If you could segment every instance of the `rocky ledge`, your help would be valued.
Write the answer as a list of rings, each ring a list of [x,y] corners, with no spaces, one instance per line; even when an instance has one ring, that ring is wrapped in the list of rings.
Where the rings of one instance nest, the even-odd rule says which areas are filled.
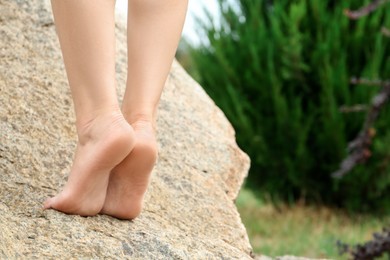
[[[102,215],[87,218],[67,215],[51,210],[45,211],[41,209],[44,200],[58,191],[65,182],[71,163],[76,139],[73,109],[50,9],[50,3],[46,0],[0,0],[0,201],[0,258],[14,259],[19,258],[120,258],[143,259],[251,259],[251,249],[245,228],[242,224],[234,202],[249,168],[249,158],[236,146],[234,130],[225,117],[199,85],[175,62],[169,76],[159,109],[158,136],[160,155],[146,199],[146,206],[141,216],[133,221],[123,221]],[[123,95],[126,73],[125,29],[118,22],[117,31],[118,62],[117,67],[119,96]]]

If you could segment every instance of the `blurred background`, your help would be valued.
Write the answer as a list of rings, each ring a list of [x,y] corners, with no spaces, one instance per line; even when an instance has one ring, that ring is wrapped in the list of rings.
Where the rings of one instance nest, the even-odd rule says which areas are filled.
[[[348,259],[366,255],[374,257],[390,251],[390,245],[384,246],[384,240],[390,240],[390,233],[381,229],[390,225],[390,107],[387,101],[390,95],[390,0],[365,1],[361,0],[332,1],[328,0],[220,0],[210,1],[190,0],[189,13],[177,56],[180,63],[207,92],[224,112],[236,130],[238,144],[251,158],[251,169],[245,185],[236,202],[255,252],[271,256],[294,255],[318,258]],[[340,251],[349,251],[340,256]],[[363,247],[355,248],[358,243]]]

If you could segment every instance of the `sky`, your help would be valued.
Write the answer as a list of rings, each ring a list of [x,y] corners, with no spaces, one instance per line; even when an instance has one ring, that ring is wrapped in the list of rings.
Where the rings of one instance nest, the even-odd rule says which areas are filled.
[[[207,2],[207,8],[212,14],[217,15],[218,11],[216,0],[189,0],[189,4],[187,16],[183,31],[183,36],[190,42],[195,45],[199,43],[200,40],[196,32],[196,28],[195,17],[205,18],[203,10]],[[126,17],[127,13],[127,0],[117,0],[116,6],[117,12],[120,15]]]

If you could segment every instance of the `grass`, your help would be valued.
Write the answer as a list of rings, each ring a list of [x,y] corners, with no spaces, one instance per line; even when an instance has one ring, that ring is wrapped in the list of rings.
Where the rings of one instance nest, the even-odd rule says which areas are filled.
[[[390,224],[390,217],[382,218],[373,216],[355,215],[351,216],[344,212],[324,207],[316,207],[298,206],[290,207],[284,206],[278,209],[271,205],[258,200],[250,190],[243,189],[237,199],[236,203],[245,227],[246,226],[251,243],[255,253],[273,257],[287,255],[291,255],[317,258],[348,259],[347,255],[339,256],[336,244],[337,240],[354,245],[358,243],[362,243],[371,239],[374,232],[381,231],[384,226]]]

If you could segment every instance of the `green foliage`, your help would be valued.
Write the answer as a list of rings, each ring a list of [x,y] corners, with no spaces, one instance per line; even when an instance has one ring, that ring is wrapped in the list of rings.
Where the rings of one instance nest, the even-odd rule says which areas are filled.
[[[276,201],[281,200],[292,202],[301,199],[346,207],[353,210],[390,209],[389,201],[390,191],[390,130],[390,109],[383,110],[376,125],[377,135],[372,146],[373,156],[367,163],[358,167],[342,180],[335,180],[330,176],[345,156],[348,142],[356,137],[364,121],[365,113],[341,113],[339,108],[343,105],[367,104],[378,91],[376,87],[360,86],[351,86],[348,81],[353,75],[369,78],[390,78],[390,39],[379,33],[382,25],[390,27],[390,13],[387,5],[368,16],[356,21],[349,20],[343,13],[346,8],[355,9],[369,2],[356,0],[337,1],[323,0],[268,1],[264,0],[235,0],[232,4],[219,0],[221,15],[220,23],[215,23],[209,13],[210,23],[203,23],[202,28],[209,41],[201,46],[191,47],[192,68],[190,72],[223,110],[236,129],[238,144],[251,156],[252,164],[247,185]]]

